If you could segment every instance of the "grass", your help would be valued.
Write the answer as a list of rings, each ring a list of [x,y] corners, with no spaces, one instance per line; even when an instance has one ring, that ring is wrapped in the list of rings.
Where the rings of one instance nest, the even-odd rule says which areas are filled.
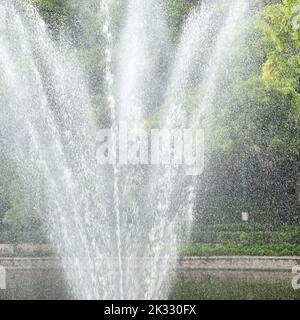
[[[255,283],[230,283],[210,282],[206,281],[201,283],[183,282],[176,283],[171,290],[169,297],[172,301],[173,299],[177,300],[300,300],[300,290],[293,290],[290,284],[277,284]],[[16,288],[8,290],[0,290],[0,300],[17,300],[21,299],[32,300],[45,300],[49,299],[54,300],[72,299],[72,296],[69,294],[65,284],[60,281],[44,281],[40,283],[36,283],[29,286],[19,286]]]
[[[0,290],[0,300],[62,300],[71,299],[71,295],[70,295],[66,286],[63,282],[59,280],[55,281],[43,280],[45,281],[38,282],[28,285],[19,285],[15,288],[6,290]]]
[[[289,284],[277,284],[255,283],[247,284],[249,283],[228,283],[206,282],[201,283],[182,282],[175,284],[170,293],[170,299],[179,300],[300,300],[300,290],[294,290]]]
[[[197,225],[192,232],[190,244],[181,245],[179,249],[181,255],[192,256],[230,256],[234,255],[263,256],[300,256],[300,226],[296,225],[280,225],[249,223],[237,223],[235,224],[203,225]],[[52,256],[53,252],[46,250],[31,252],[27,252],[17,249],[13,256],[37,257]],[[0,232],[0,243],[2,234],[2,240],[9,239],[8,235]]]
[[[230,255],[267,256],[300,256],[300,228],[298,225],[290,226],[282,226],[266,225],[251,223],[245,223],[243,224],[204,225],[195,227],[192,233],[191,240],[191,244],[183,245],[180,248],[181,255],[194,256],[218,256],[222,255],[226,256]]]
[[[300,244],[300,226],[285,226],[275,227],[270,225],[248,224],[215,225],[202,226],[198,226],[193,229],[191,240],[194,243],[217,243],[232,242],[247,245],[256,245],[280,243]]]

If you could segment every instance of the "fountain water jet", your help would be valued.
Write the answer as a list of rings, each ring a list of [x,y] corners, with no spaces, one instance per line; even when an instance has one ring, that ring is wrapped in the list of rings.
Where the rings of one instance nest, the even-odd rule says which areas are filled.
[[[193,217],[194,204],[198,177],[187,177],[184,169],[177,165],[162,165],[146,168],[141,165],[123,167],[116,162],[113,166],[100,167],[95,158],[97,128],[86,78],[73,50],[63,38],[59,41],[54,41],[34,7],[30,5],[18,5],[18,1],[7,1],[0,5],[1,22],[0,51],[0,64],[3,71],[0,77],[1,93],[0,129],[1,147],[14,163],[16,171],[27,191],[29,200],[34,202],[35,209],[44,213],[50,240],[62,260],[67,279],[75,298],[88,299],[145,299],[166,298],[168,293],[164,288],[170,286],[177,257],[177,247],[180,241],[187,240]],[[228,49],[236,41],[240,24],[246,21],[249,10],[249,1],[232,1],[230,6],[222,12],[217,8],[218,1],[205,1],[191,13],[186,22],[172,63],[168,63],[172,49],[168,28],[163,11],[162,0],[140,1],[128,0],[125,22],[116,45],[112,21],[111,1],[106,0],[98,1],[90,0],[91,8],[100,8],[103,25],[102,33],[105,41],[105,91],[110,112],[112,141],[117,141],[119,120],[127,122],[131,128],[143,126],[147,116],[163,105],[164,109],[160,117],[160,126],[173,129],[196,128],[205,114],[207,123],[212,116],[221,74],[227,65]],[[196,89],[197,110],[186,110],[182,99]],[[117,160],[115,152],[112,157]]]
[[[102,286],[97,277],[98,272],[96,262],[101,256],[97,245],[104,247],[106,239],[102,242],[97,229],[93,228],[94,220],[106,224],[105,211],[101,205],[101,178],[97,173],[97,167],[94,158],[96,125],[91,119],[91,106],[88,90],[85,84],[85,80],[74,55],[64,43],[56,44],[49,37],[46,25],[39,17],[34,7],[30,5],[22,6],[15,2],[7,1],[0,7],[4,22],[2,29],[0,51],[0,61],[3,72],[1,77],[4,87],[1,96],[1,120],[1,136],[5,138],[1,150],[7,154],[15,165],[15,169],[35,210],[43,212],[45,221],[47,221],[50,239],[62,259],[66,274],[76,297],[99,298],[98,291]],[[85,273],[85,265],[89,266],[96,272]],[[105,261],[101,266],[101,270],[105,272]],[[96,244],[93,239],[98,239]]]

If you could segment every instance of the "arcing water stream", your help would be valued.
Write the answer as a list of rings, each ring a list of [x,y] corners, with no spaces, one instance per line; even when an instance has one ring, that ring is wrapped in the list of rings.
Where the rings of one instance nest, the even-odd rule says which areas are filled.
[[[1,149],[11,161],[27,193],[28,202],[36,212],[42,212],[49,238],[62,260],[67,281],[76,299],[135,299],[166,298],[177,256],[177,243],[187,239],[193,218],[193,208],[198,178],[186,175],[186,171],[177,165],[146,166],[141,164],[123,166],[117,163],[117,154],[113,152],[114,164],[101,167],[95,159],[97,123],[93,110],[87,77],[76,57],[76,52],[62,36],[59,41],[52,38],[33,4],[22,5],[17,1],[6,0],[0,4],[0,64],[1,68],[0,81],[0,137]],[[156,124],[171,129],[197,128],[201,119],[213,117],[213,107],[220,76],[226,66],[229,49],[237,41],[241,24],[248,20],[250,9],[250,0],[233,1],[203,1],[192,11],[187,19],[177,46],[171,44],[170,32],[164,12],[163,0],[127,1],[126,17],[122,21],[118,37],[112,23],[111,0],[91,1],[99,10],[103,25],[102,32],[105,43],[105,88],[107,104],[110,111],[112,141],[118,142],[120,120],[126,123],[130,129],[143,127],[149,115],[155,113],[159,119]],[[182,102],[196,87],[198,109],[187,110]]]

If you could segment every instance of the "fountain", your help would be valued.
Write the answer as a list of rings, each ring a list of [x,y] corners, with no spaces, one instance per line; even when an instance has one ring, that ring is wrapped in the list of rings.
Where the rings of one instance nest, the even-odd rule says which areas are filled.
[[[1,24],[0,46],[1,84],[0,138],[1,148],[10,160],[26,191],[28,200],[35,212],[42,212],[49,240],[60,257],[71,292],[76,299],[148,299],[167,298],[178,254],[177,247],[180,242],[188,240],[193,218],[194,205],[199,177],[187,174],[185,168],[179,165],[122,165],[118,163],[117,154],[113,151],[114,164],[101,166],[96,159],[96,138],[97,126],[87,77],[76,56],[76,51],[62,34],[56,41],[49,33],[45,24],[34,6],[10,0],[0,4]],[[177,47],[172,44],[162,0],[136,1],[128,0],[126,15],[117,38],[112,21],[111,0],[89,1],[102,17],[102,32],[105,43],[105,88],[107,105],[109,109],[112,141],[118,142],[120,121],[126,123],[131,128],[143,128],[148,118],[154,114],[158,115],[157,126],[172,129],[197,128],[204,118],[209,125],[220,77],[226,66],[228,49],[237,39],[239,27],[249,16],[249,1],[231,1],[220,10],[217,1],[204,1],[192,11],[186,21]],[[192,91],[198,108],[190,110],[182,102]]]

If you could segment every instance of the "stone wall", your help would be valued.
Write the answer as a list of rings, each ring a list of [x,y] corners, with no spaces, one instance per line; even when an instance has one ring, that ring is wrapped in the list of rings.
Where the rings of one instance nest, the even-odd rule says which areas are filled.
[[[300,257],[250,257],[185,257],[180,259],[177,266],[177,278],[181,281],[204,281],[211,280],[225,282],[246,282],[287,283],[291,282],[293,276],[292,269],[295,265],[300,265]],[[60,260],[56,258],[0,258],[0,289],[11,288],[24,285],[38,282],[42,279],[56,280],[60,278],[63,282],[63,271],[60,264]]]
[[[300,257],[262,257],[240,256],[231,256],[221,257],[217,256],[215,257],[186,257],[179,260],[178,269],[189,270],[198,270],[196,269],[205,270],[209,269],[220,270],[253,270],[278,271],[291,270],[294,265],[300,265]]]
[[[24,255],[28,256],[41,255],[45,256],[50,255],[52,250],[51,249],[48,245],[42,244],[0,244],[0,257],[7,257]]]

